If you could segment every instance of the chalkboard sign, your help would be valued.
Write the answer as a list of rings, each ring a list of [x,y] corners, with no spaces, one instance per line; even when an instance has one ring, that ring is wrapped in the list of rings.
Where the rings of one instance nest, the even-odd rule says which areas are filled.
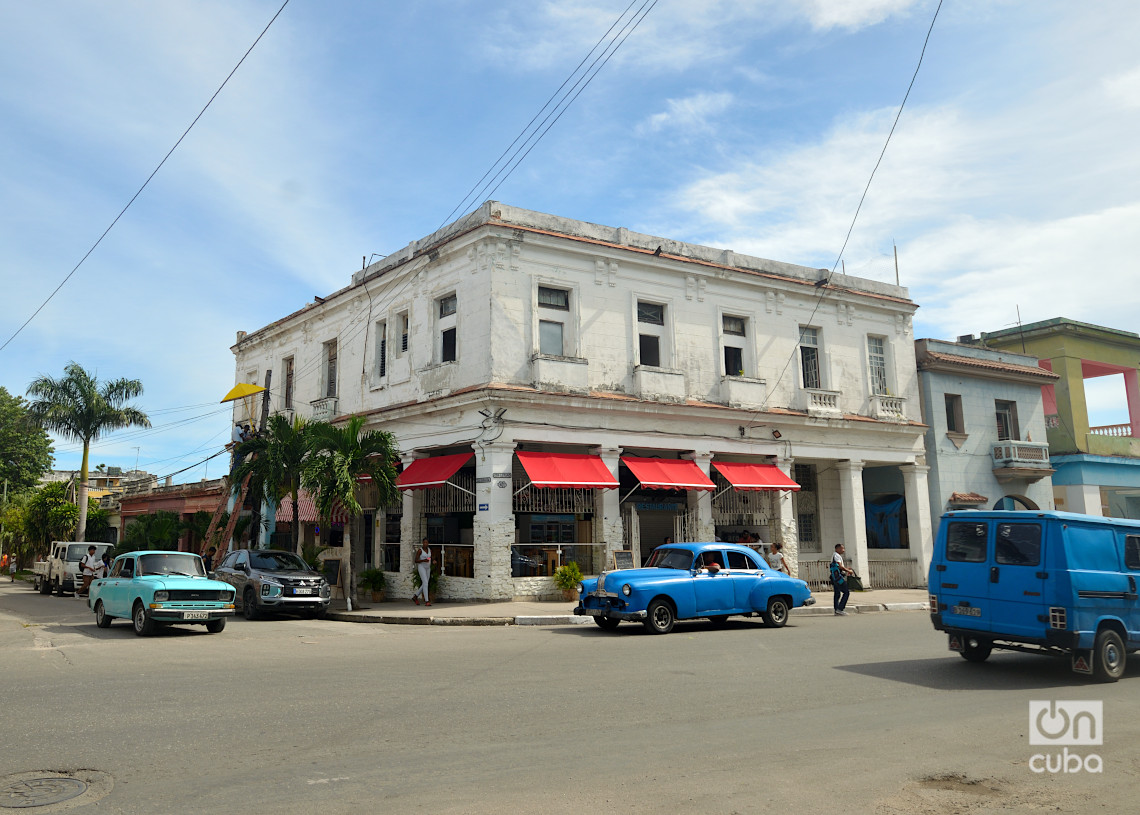
[[[634,563],[633,552],[629,550],[618,550],[613,552],[614,570],[632,569],[635,568]]]
[[[325,578],[331,587],[336,587],[340,585],[340,571],[341,561],[338,559],[327,559],[323,561],[324,573]]]

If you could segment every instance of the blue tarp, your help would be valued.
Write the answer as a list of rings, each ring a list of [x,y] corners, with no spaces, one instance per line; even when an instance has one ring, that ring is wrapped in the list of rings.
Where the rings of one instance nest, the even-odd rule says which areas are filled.
[[[869,548],[890,549],[901,549],[900,518],[905,499],[901,496],[865,501],[865,510],[867,534],[867,544]]]

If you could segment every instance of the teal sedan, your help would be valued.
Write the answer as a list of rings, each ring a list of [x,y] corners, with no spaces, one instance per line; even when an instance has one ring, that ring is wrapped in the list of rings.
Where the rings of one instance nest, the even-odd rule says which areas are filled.
[[[235,591],[228,584],[208,578],[201,557],[193,553],[169,551],[138,551],[119,556],[113,563],[109,575],[92,583],[87,604],[94,611],[97,627],[108,628],[115,618],[131,619],[136,635],[145,636],[154,633],[158,627],[173,624],[202,624],[211,633],[219,633],[224,629],[227,617],[234,615]]]

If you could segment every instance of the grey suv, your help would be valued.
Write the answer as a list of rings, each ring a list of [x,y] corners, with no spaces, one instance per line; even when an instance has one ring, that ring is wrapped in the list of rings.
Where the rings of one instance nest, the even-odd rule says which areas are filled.
[[[243,550],[230,552],[214,571],[214,578],[234,586],[245,619],[254,620],[263,612],[298,613],[310,618],[322,617],[328,609],[331,594],[329,585],[322,575],[314,571],[296,554],[283,550]]]

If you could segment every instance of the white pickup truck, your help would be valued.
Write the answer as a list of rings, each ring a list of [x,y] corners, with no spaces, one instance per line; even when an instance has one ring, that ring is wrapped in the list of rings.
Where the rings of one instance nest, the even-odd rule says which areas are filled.
[[[34,564],[34,587],[42,594],[56,593],[61,596],[68,592],[74,592],[78,586],[82,586],[82,575],[80,569],[80,562],[87,552],[88,546],[96,546],[96,555],[101,558],[104,552],[113,548],[111,544],[83,542],[66,542],[54,541],[52,545],[50,555],[46,561],[39,561]]]

